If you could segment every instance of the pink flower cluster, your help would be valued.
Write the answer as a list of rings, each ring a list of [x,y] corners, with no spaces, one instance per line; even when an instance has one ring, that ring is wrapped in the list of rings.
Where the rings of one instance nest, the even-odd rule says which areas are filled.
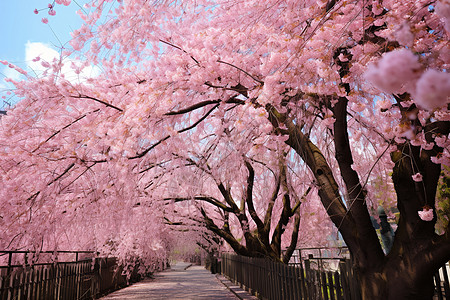
[[[56,15],[56,11],[54,9],[54,5],[50,3],[47,5],[48,9],[48,13],[50,16],[54,16]],[[71,3],[71,0],[58,0],[54,1],[58,4],[61,4],[67,6]],[[48,22],[48,19],[43,17],[41,21],[45,24],[49,23]],[[38,14],[39,12],[39,10],[38,9],[34,9],[34,14]]]
[[[432,220],[434,216],[433,215],[433,209],[424,207],[422,211],[418,211],[418,214],[421,220],[422,219],[424,221],[430,221]]]
[[[370,65],[365,74],[366,79],[379,89],[387,93],[401,93],[407,91],[413,96],[414,101],[419,107],[430,111],[445,106],[450,100],[450,74],[446,72],[441,72],[437,70],[431,69],[422,72],[422,67],[417,56],[407,49],[401,49],[385,53],[376,65]]]
[[[436,5],[435,6],[435,11],[438,16],[444,21],[444,25],[447,32],[450,33],[450,2],[448,1],[442,0],[444,1],[437,1]]]
[[[418,79],[421,66],[417,57],[410,51],[406,49],[400,49],[384,54],[380,60],[379,60],[377,65],[371,65],[368,69],[365,74],[366,79],[372,83],[378,88],[387,93],[400,93],[408,82]]]
[[[415,173],[417,174],[412,175],[413,180],[416,182],[421,182],[423,178],[423,176],[419,173]]]
[[[450,73],[440,72],[434,69],[430,69],[425,71],[417,82],[416,85],[416,91],[414,95],[414,100],[419,107],[429,110],[433,110],[441,107],[448,103],[450,95]]]

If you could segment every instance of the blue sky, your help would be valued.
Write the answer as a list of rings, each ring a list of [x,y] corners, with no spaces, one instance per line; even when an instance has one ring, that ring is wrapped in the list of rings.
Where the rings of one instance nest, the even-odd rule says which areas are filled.
[[[48,13],[48,4],[54,2],[47,0],[0,0],[0,38],[2,42],[0,44],[0,60],[6,60],[27,70],[26,50],[31,51],[39,45],[39,51],[45,51],[46,48],[58,50],[62,44],[66,43],[71,39],[70,32],[80,27],[82,23],[81,19],[75,12],[88,0],[73,0],[69,6],[59,5],[55,5],[56,16],[50,16]],[[5,66],[0,65],[0,94],[3,95],[6,89],[11,87],[3,82],[4,77],[13,77],[14,71]],[[41,19],[45,17],[49,20],[48,24],[41,23]],[[35,8],[40,10],[37,15],[33,12]],[[0,103],[0,108],[5,104]]]

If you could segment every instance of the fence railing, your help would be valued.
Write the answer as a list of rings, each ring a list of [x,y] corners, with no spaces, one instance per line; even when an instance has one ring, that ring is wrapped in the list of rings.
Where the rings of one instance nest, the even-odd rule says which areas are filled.
[[[305,281],[297,280],[303,276],[300,269],[282,264],[278,264],[266,259],[258,258],[253,258],[230,254],[223,254],[221,264],[222,273],[234,281],[241,284],[248,290],[262,299],[286,300],[293,299],[304,299],[302,293],[306,291],[304,285]]]
[[[223,274],[233,281],[237,283],[261,299],[278,300],[304,299],[311,300],[323,299],[328,300],[357,300],[361,299],[361,292],[357,277],[353,270],[350,260],[345,258],[333,258],[338,260],[338,268],[326,270],[320,260],[332,259],[329,257],[316,258],[309,254],[307,259],[304,259],[302,263],[295,263],[295,265],[287,265],[262,258],[253,258],[227,253],[222,255],[221,268]],[[444,300],[450,294],[448,278],[448,263],[435,276],[435,286],[436,288],[435,299]]]
[[[29,300],[36,299],[54,300],[58,299],[67,300],[73,300],[93,299],[108,292],[127,285],[127,277],[121,274],[121,269],[117,264],[117,260],[113,258],[80,258],[81,255],[93,257],[94,253],[83,251],[72,252],[67,250],[58,254],[72,254],[76,257],[74,261],[39,263],[27,264],[27,256],[34,256],[35,253],[20,251],[0,251],[0,255],[8,255],[8,264],[0,267],[0,300],[25,299]],[[23,264],[13,264],[13,255],[25,255],[25,259]],[[41,254],[47,254],[54,257],[56,255],[52,252],[41,252]]]
[[[350,262],[343,260],[340,265],[340,271],[323,271],[312,269],[310,263],[306,261],[305,268],[301,265],[299,267],[291,266],[261,258],[253,258],[230,254],[224,254],[222,257],[222,273],[229,278],[242,285],[248,290],[262,299],[278,300],[311,299],[357,299],[360,297],[359,286],[353,277]]]

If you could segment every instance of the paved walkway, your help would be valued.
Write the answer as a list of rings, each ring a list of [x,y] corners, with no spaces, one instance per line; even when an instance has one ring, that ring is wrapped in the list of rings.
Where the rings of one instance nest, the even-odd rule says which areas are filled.
[[[198,300],[228,300],[251,299],[257,299],[242,290],[235,290],[239,287],[234,287],[227,282],[222,276],[218,277],[212,274],[202,266],[192,266],[188,263],[177,263],[167,270],[155,274],[154,279],[146,279],[130,286],[112,293],[99,299],[104,300],[114,300],[125,299],[142,300],[146,299],[163,300],[175,299]]]

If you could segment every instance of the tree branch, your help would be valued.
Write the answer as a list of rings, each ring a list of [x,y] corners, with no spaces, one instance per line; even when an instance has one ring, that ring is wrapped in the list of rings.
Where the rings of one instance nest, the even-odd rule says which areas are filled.
[[[174,115],[178,115],[187,113],[211,104],[216,104],[222,102],[219,100],[207,100],[195,104],[186,108],[176,111],[171,111],[167,113],[163,114],[167,116]]]
[[[357,172],[352,169],[353,161],[347,127],[347,106],[348,100],[341,96],[334,107],[334,116],[336,120],[334,124],[334,134],[335,154],[339,167],[341,175],[345,183],[350,202],[349,212],[355,222],[355,229],[358,233],[356,237],[354,233],[345,238],[350,239],[358,239],[358,249],[352,249],[354,253],[364,252],[364,254],[358,256],[358,260],[367,260],[368,263],[376,264],[385,257],[375,230],[372,224],[365,200],[365,192],[362,188]],[[362,261],[363,265],[369,265]]]
[[[167,201],[171,201],[180,202],[184,201],[195,200],[204,201],[213,205],[225,211],[229,212],[233,212],[233,209],[220,202],[220,201],[212,197],[206,196],[195,196],[193,197],[173,197],[165,198],[162,200]]]
[[[39,149],[42,145],[46,143],[51,139],[58,134],[63,130],[69,127],[79,121],[86,117],[87,115],[100,111],[100,109],[97,109],[93,111],[85,114],[79,117],[73,121],[55,132],[43,142],[42,142],[31,152],[33,153]]]
[[[289,138],[286,142],[303,160],[312,172],[317,182],[319,188],[318,192],[322,203],[331,219],[341,232],[346,232],[345,236],[351,236],[355,226],[354,220],[349,215],[339,193],[339,188],[333,176],[332,171],[325,158],[319,149],[301,130],[301,126],[296,124],[285,115],[280,113],[271,105],[266,105],[266,110],[269,114],[268,118],[272,125],[281,132],[288,134]],[[355,243],[350,239],[345,239],[348,246]],[[287,130],[279,129],[282,124],[286,126]]]
[[[47,182],[47,186],[49,186],[58,180],[63,176],[72,168],[75,166],[75,163],[71,163],[64,171],[65,172],[63,172],[51,181],[48,184]]]
[[[299,232],[300,220],[300,214],[298,211],[296,214],[291,237],[291,241],[283,256],[282,261],[284,264],[288,264],[291,257],[293,253],[297,246]]]
[[[128,157],[129,160],[133,159],[140,158],[144,156],[150,151],[157,146],[171,137],[171,135],[168,135],[163,138],[143,151],[134,156],[130,157]],[[193,124],[192,125],[177,131],[177,133],[182,133],[186,131],[190,130],[194,128],[211,114],[219,105],[220,104],[217,104],[212,108],[203,116]]]
[[[251,217],[256,224],[259,232],[262,232],[264,229],[264,225],[263,223],[257,214],[253,203],[253,195],[254,175],[254,170],[250,163],[246,160],[245,159],[245,164],[249,172],[249,174],[247,180],[246,201],[249,212]]]
[[[121,112],[123,112],[123,109],[117,107],[104,101],[98,99],[90,96],[79,94],[81,95],[75,96],[74,95],[70,96],[70,97],[78,99],[88,99],[93,100],[102,104],[108,107],[112,108]]]
[[[214,222],[211,218],[209,218],[203,208],[201,208],[201,213],[205,221],[205,223],[208,229],[215,233],[226,240],[236,253],[246,256],[249,256],[249,252],[247,248],[242,245],[236,240],[232,234],[219,228]]]

